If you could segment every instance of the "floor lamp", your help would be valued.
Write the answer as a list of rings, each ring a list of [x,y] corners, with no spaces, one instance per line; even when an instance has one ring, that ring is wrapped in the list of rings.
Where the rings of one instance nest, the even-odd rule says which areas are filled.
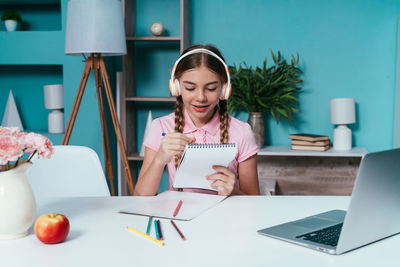
[[[65,54],[70,55],[83,55],[86,63],[71,112],[62,142],[62,145],[68,145],[70,137],[81,102],[82,98],[90,73],[93,70],[95,78],[95,83],[102,131],[105,165],[112,195],[115,195],[113,173],[105,109],[104,92],[106,93],[107,103],[108,103],[124,169],[125,176],[130,194],[134,195],[134,187],[127,158],[125,146],[117,115],[116,110],[103,56],[118,56],[126,54],[126,44],[122,8],[121,2],[117,0],[70,0],[68,3],[67,16],[65,50]]]

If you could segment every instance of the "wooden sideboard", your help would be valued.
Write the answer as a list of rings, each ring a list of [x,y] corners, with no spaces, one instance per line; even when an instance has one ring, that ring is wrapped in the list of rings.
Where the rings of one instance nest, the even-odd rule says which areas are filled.
[[[278,195],[351,195],[354,183],[358,170],[361,159],[368,151],[362,147],[355,147],[349,151],[336,151],[332,149],[322,152],[291,150],[289,146],[267,146],[260,150],[258,154],[258,172],[261,191],[265,191],[263,186],[271,187],[276,181],[275,188],[268,188]]]

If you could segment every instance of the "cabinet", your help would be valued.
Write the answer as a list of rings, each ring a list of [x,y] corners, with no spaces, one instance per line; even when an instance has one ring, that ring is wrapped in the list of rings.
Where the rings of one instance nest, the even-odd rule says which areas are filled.
[[[169,72],[178,56],[189,44],[189,0],[160,1],[136,0],[122,0],[124,11],[127,48],[127,55],[123,56],[122,69],[122,86],[120,94],[120,118],[121,128],[123,133],[132,175],[135,183],[137,178],[142,158],[139,156],[147,115],[151,109],[154,118],[172,112],[176,97],[170,97],[168,88]],[[164,34],[158,37],[151,36],[149,28],[151,23],[156,21],[163,23],[166,30]],[[126,194],[126,182],[122,178],[122,194]]]
[[[351,195],[354,183],[358,170],[361,159],[368,151],[362,147],[354,147],[349,151],[336,151],[331,148],[327,151],[323,152],[301,151],[290,150],[290,146],[268,146],[260,150],[258,154],[258,170],[260,185],[261,187],[269,181],[276,181],[275,193],[286,195]]]

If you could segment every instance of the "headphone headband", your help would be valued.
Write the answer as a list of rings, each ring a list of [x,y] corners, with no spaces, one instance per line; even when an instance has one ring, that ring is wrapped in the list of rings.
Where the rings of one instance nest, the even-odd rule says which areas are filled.
[[[223,65],[225,69],[227,76],[227,82],[223,87],[223,89],[221,93],[220,99],[225,100],[229,98],[230,93],[231,89],[230,76],[229,70],[227,65],[224,61],[223,59],[213,52],[207,49],[203,48],[197,48],[199,49],[194,49],[180,56],[176,61],[171,72],[170,84],[170,88],[171,94],[176,96],[180,95],[180,90],[178,82],[175,79],[175,73],[177,66],[182,59],[192,54],[201,53],[209,54],[219,60]]]

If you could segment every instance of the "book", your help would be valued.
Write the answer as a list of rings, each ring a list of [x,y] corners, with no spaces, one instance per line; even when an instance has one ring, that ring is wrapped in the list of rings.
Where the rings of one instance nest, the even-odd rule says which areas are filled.
[[[236,144],[188,144],[185,148],[178,166],[174,180],[173,185],[174,188],[195,188],[216,191],[218,190],[211,187],[212,180],[207,180],[206,176],[217,172],[211,167],[214,165],[218,165],[227,167],[230,162],[234,159],[237,153],[237,148]]]
[[[323,146],[330,145],[330,140],[313,141],[296,140],[292,140],[292,145],[298,145],[315,146]]]
[[[290,147],[294,150],[298,150],[311,151],[325,151],[329,149],[330,147],[329,145],[325,146],[307,146],[297,145],[293,145]]]
[[[299,134],[290,134],[289,137],[290,139],[295,140],[313,141],[329,140],[329,137],[327,136],[313,134],[309,134],[301,133]]]
[[[182,220],[186,221],[195,218],[203,212],[213,207],[226,198],[226,196],[188,192],[166,191],[156,196],[151,196],[137,197],[130,206],[119,210],[119,213],[137,215],[151,216],[161,218],[165,218],[177,220]],[[183,202],[179,210],[175,217],[173,215],[179,201]]]

